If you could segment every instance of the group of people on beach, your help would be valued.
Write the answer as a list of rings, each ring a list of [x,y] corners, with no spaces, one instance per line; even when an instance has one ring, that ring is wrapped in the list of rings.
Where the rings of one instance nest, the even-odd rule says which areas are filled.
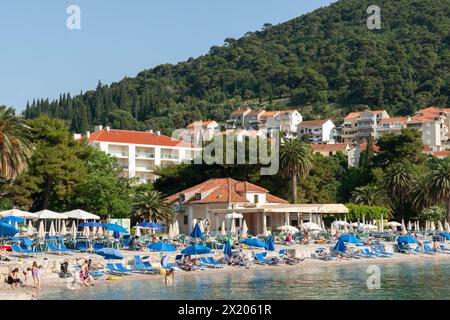
[[[12,289],[22,287],[28,285],[28,276],[30,272],[33,280],[33,288],[40,288],[41,284],[41,271],[43,268],[42,264],[38,266],[37,261],[34,261],[31,266],[23,270],[21,274],[19,267],[14,268],[10,271],[6,280],[7,284],[11,285]],[[24,275],[23,276],[23,280],[19,278],[20,274]]]

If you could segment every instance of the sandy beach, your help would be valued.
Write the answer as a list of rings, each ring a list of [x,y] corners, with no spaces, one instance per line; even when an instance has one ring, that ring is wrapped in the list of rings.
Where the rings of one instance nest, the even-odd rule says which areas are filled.
[[[399,253],[395,253],[392,257],[388,258],[342,259],[327,261],[306,257],[301,263],[294,265],[283,264],[275,266],[267,266],[255,264],[248,267],[244,267],[226,266],[220,269],[208,269],[190,272],[186,271],[176,271],[175,278],[188,277],[194,273],[197,275],[201,275],[223,273],[231,273],[237,270],[244,273],[248,270],[258,269],[267,272],[286,272],[294,268],[307,270],[313,268],[320,268],[330,266],[340,266],[347,267],[378,264],[415,263],[425,260],[450,260],[450,254],[420,255],[408,255]],[[29,267],[34,260],[40,264],[45,265],[42,277],[42,288],[57,287],[61,288],[67,287],[67,283],[73,284],[73,278],[66,279],[59,277],[60,263],[67,261],[71,265],[75,265],[80,263],[86,259],[92,259],[94,265],[101,267],[104,266],[106,261],[98,255],[86,253],[72,253],[69,255],[53,255],[49,254],[41,255],[35,259],[29,258],[18,261],[3,262],[0,268],[2,274],[14,267],[18,266],[21,270]],[[40,290],[32,287],[32,281],[30,275],[26,286],[15,289],[3,282],[0,288],[0,300],[28,300],[39,299]],[[154,281],[163,281],[164,275],[152,275],[141,273],[133,273],[114,281],[147,281],[151,283]],[[155,262],[160,260],[161,254],[153,252],[130,252],[124,251],[125,258],[121,262],[125,265],[132,266],[131,262],[134,255],[138,254],[143,257],[149,257],[150,261]],[[288,249],[293,250],[302,249],[301,252],[309,252],[315,249],[316,245],[292,247]],[[108,281],[106,275],[96,281],[96,283],[100,284]],[[94,287],[86,290],[96,290]],[[217,257],[222,256],[218,252]]]

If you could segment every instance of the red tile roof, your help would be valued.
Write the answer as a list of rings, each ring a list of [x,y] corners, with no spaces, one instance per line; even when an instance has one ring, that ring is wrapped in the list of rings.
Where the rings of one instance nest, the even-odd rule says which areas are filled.
[[[361,113],[362,112],[352,112],[348,114],[344,119],[345,120],[350,120],[355,119],[359,117],[360,117]]]
[[[435,120],[425,117],[419,117],[415,116],[417,117],[412,117],[410,121],[408,122],[413,123],[423,123],[432,122],[436,122]]]
[[[450,151],[438,151],[431,153],[434,155],[432,156],[441,157],[449,157],[450,155]]]
[[[230,114],[232,115],[230,116],[235,116],[244,115],[242,114],[247,113],[251,111],[252,110],[248,108],[244,110],[245,109],[241,109],[239,108]]]
[[[178,147],[193,148],[194,146],[180,141],[164,135],[158,135],[154,133],[137,131],[119,130],[111,129],[110,131],[102,130],[90,133],[89,142],[104,142],[121,143],[130,144],[151,145],[173,147]],[[83,139],[87,138],[84,135]]]
[[[208,125],[213,123],[216,121],[210,120],[206,121],[195,121],[188,125],[187,128],[199,127],[208,126]]]
[[[165,198],[167,202],[173,203],[177,201],[181,195],[190,195],[190,197],[185,199],[184,203],[187,204],[194,203],[198,204],[213,203],[220,203],[237,202],[246,203],[250,202],[245,197],[245,192],[250,192],[265,193],[269,198],[273,200],[272,202],[278,203],[287,202],[286,200],[269,195],[268,190],[254,184],[244,181],[239,181],[229,178],[220,178],[218,179],[210,179],[202,183],[184,190]],[[205,194],[204,198],[195,201],[195,193],[200,193]]]
[[[428,145],[424,145],[423,150],[423,152],[431,152],[434,150]]]
[[[339,143],[335,144],[311,144],[313,151],[318,152],[335,152],[340,151],[345,152],[347,149],[347,144],[343,143]]]
[[[304,126],[321,126],[326,123],[330,119],[322,119],[320,120],[310,120],[301,122],[299,125],[303,127]]]
[[[363,143],[359,145],[360,149],[363,150],[367,150],[368,144],[369,143]],[[380,150],[378,145],[377,144],[373,144],[372,149],[373,152],[379,152],[379,150]]]

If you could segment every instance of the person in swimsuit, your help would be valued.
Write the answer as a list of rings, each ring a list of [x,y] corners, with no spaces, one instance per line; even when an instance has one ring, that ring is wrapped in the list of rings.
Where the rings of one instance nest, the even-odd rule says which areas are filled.
[[[34,261],[31,268],[31,272],[33,280],[33,286],[36,288],[40,288],[40,270],[38,266],[36,261]]]
[[[15,268],[10,272],[8,276],[7,283],[11,285],[13,289],[14,288],[18,288],[21,282],[21,281],[18,277],[19,272],[19,268]]]

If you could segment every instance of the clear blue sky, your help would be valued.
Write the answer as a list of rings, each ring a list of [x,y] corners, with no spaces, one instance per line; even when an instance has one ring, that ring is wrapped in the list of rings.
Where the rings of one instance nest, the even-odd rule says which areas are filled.
[[[107,84],[120,80],[125,76],[135,76],[138,72],[162,63],[174,63],[207,53],[212,45],[222,45],[225,38],[230,37],[239,38],[247,32],[261,29],[264,23],[277,24],[331,3],[331,0],[149,0],[44,0],[40,1],[26,0],[0,1],[0,103],[22,110],[28,100],[35,98],[57,98],[62,91],[74,94],[94,88],[99,80]],[[66,28],[67,6],[75,4],[81,8],[81,30],[70,31]]]

